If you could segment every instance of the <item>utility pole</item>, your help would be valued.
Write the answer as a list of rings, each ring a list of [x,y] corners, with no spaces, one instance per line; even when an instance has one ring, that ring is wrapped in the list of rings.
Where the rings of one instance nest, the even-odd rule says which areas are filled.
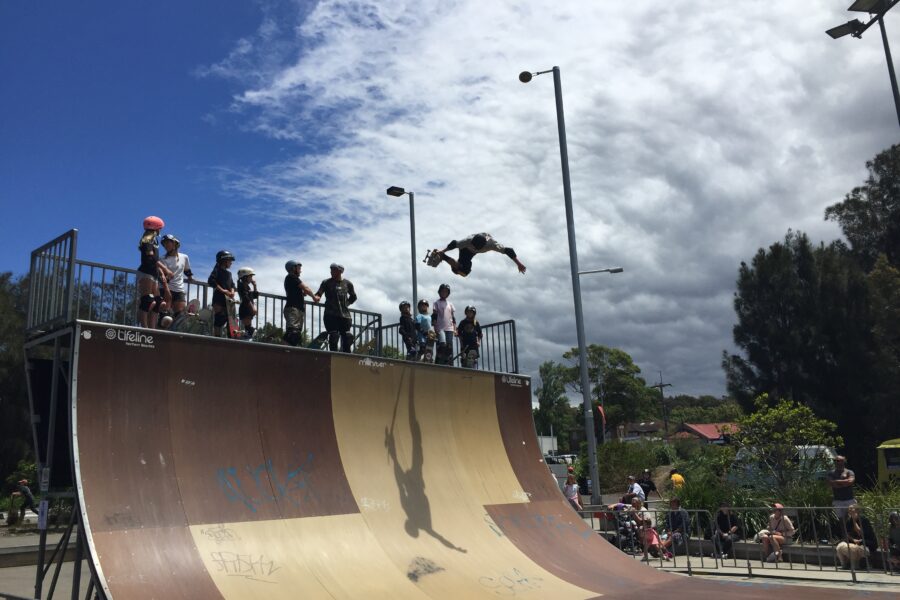
[[[660,379],[659,383],[648,387],[650,387],[659,389],[664,421],[664,428],[666,437],[668,437],[669,430],[668,419],[668,411],[665,404],[665,400],[663,390],[663,388],[672,386],[672,383],[663,383],[662,371],[659,371]]]

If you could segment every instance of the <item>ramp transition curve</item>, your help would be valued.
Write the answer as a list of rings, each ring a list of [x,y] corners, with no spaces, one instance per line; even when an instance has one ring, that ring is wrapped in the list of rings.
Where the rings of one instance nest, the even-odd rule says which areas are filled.
[[[632,560],[594,534],[567,504],[541,459],[531,417],[531,391],[529,378],[274,346],[244,343],[79,322],[72,410],[76,475],[92,562],[108,597],[116,599],[475,598],[697,598],[708,592],[723,598],[767,598],[776,590],[779,598],[848,598],[848,591],[712,583],[666,574]]]

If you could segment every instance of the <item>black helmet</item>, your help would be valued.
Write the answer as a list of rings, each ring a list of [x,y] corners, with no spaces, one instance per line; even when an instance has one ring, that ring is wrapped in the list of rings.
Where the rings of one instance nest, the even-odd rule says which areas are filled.
[[[467,312],[472,311],[473,314],[477,314],[477,310],[475,306],[473,305],[469,305],[471,306],[466,306],[464,310],[464,313],[469,313]]]
[[[487,240],[484,234],[478,234],[472,237],[472,244],[476,249],[481,250],[487,244]]]
[[[449,296],[451,289],[448,283],[441,283],[438,290],[439,294],[443,289],[446,289]]]
[[[285,268],[288,273],[292,272],[295,267],[298,266],[302,266],[302,264],[298,261],[294,260],[290,260],[285,263]]]
[[[403,300],[405,301],[400,302],[399,306],[399,310],[402,312],[405,306],[406,307],[411,307],[411,306],[410,302]]]
[[[235,260],[234,255],[230,251],[224,250],[220,250],[216,255],[216,262],[218,263],[224,260]]]
[[[177,247],[180,247],[180,242],[177,238],[177,237],[171,234],[165,234],[161,239],[162,242],[170,241],[176,244]]]
[[[427,306],[429,305],[429,301],[425,299],[420,299],[417,304],[417,306],[421,306],[423,305]]]

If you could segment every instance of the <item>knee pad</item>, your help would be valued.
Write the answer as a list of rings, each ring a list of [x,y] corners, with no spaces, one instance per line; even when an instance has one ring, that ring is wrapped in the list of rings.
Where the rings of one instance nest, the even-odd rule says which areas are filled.
[[[222,313],[216,313],[214,316],[214,327],[220,327],[224,326],[227,322],[227,316]]]
[[[508,247],[504,249],[504,254],[511,258],[516,258],[517,256],[516,252],[511,248]]]
[[[283,335],[284,341],[289,345],[293,346],[297,346],[300,340],[298,332],[294,330],[290,330]]]
[[[154,304],[155,298],[152,294],[148,294],[141,297],[139,305],[139,309],[144,312],[148,312],[152,309]]]

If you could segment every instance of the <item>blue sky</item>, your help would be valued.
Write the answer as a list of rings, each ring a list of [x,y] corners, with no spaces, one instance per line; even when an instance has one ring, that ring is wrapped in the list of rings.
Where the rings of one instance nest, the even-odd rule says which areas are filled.
[[[623,274],[586,276],[582,282],[588,340],[628,351],[650,380],[661,370],[673,393],[725,393],[720,354],[732,350],[734,284],[740,262],[783,237],[789,228],[826,242],[841,236],[838,227],[823,219],[824,210],[866,179],[865,162],[899,138],[878,28],[859,39],[831,40],[823,31],[852,18],[845,1],[715,4],[694,0],[617,5],[561,0],[357,0],[200,2],[0,2],[0,198],[8,226],[0,241],[0,270],[26,271],[29,250],[70,228],[79,228],[79,258],[134,267],[142,217],[156,213],[181,240],[199,274],[208,274],[215,251],[226,247],[257,271],[261,289],[278,292],[286,259],[300,259],[309,282],[326,277],[328,263],[343,262],[360,295],[359,308],[393,316],[398,302],[409,297],[408,202],[384,196],[384,189],[394,184],[416,191],[417,254],[481,230],[516,248],[529,271],[522,277],[502,255],[480,256],[467,280],[418,264],[419,296],[434,300],[439,282],[450,281],[456,306],[477,303],[482,322],[517,319],[522,370],[532,373],[576,344],[551,77],[542,76],[523,86],[516,77],[521,70],[562,69],[580,268],[625,267]],[[885,21],[894,42],[900,23],[893,12]]]
[[[226,56],[237,38],[252,33],[259,25],[261,10],[255,3],[203,1],[186,3],[97,2],[0,3],[0,73],[3,79],[0,112],[0,195],[16,234],[2,237],[3,270],[26,271],[29,249],[73,226],[80,230],[81,257],[131,266],[135,259],[132,249],[143,215],[162,214],[172,231],[193,238],[200,222],[206,239],[220,242],[230,235],[215,236],[210,230],[239,232],[247,227],[234,214],[235,196],[218,185],[218,169],[267,164],[283,154],[292,142],[274,143],[242,126],[227,110],[236,84],[221,78],[200,76],[197,70]]]

